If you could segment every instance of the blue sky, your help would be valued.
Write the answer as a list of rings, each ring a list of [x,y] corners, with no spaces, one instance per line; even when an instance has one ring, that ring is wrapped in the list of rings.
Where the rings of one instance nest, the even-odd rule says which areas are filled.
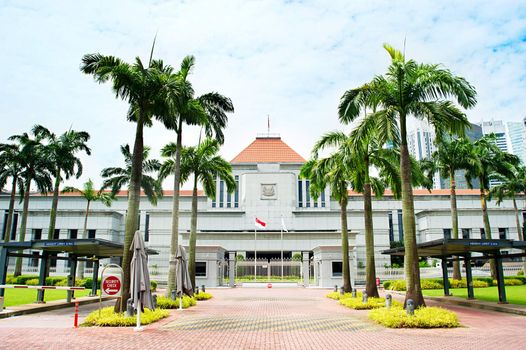
[[[406,37],[406,55],[420,62],[441,63],[458,75],[463,76],[477,88],[479,102],[475,108],[466,112],[472,123],[493,118],[516,122],[526,116],[526,1],[205,1],[0,1],[0,114],[2,122],[0,142],[5,142],[8,136],[29,130],[33,124],[43,124],[59,134],[70,127],[90,132],[93,156],[84,158],[85,170],[83,177],[70,183],[77,185],[91,177],[98,184],[101,168],[122,163],[118,145],[133,142],[134,125],[125,121],[126,103],[114,98],[109,85],[99,85],[78,70],[82,55],[95,52],[114,55],[130,61],[136,56],[147,59],[153,38],[157,32],[156,56],[177,67],[185,55],[195,55],[198,63],[191,79],[198,94],[216,90],[233,99],[236,112],[231,116],[222,153],[229,160],[254,139],[256,133],[266,131],[268,114],[271,120],[271,132],[278,132],[289,145],[307,158],[313,144],[322,133],[339,128],[336,112],[339,99],[345,90],[359,85],[384,72],[389,59],[381,45],[386,42],[401,49]],[[145,144],[152,146],[154,156],[165,143],[175,140],[173,133],[155,125],[145,132]],[[197,142],[197,130],[189,129],[184,136],[185,145]]]

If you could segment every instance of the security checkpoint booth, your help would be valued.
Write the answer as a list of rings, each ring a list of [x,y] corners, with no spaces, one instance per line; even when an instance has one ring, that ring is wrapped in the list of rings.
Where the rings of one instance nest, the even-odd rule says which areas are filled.
[[[225,259],[226,250],[220,246],[208,245],[196,246],[195,269],[195,277],[196,285],[195,287],[204,285],[210,287],[223,286],[224,277],[227,272],[228,265]]]
[[[70,268],[68,278],[68,286],[74,286],[78,261],[89,261],[93,262],[93,268],[92,277],[94,282],[92,285],[91,296],[97,296],[97,281],[99,273],[99,261],[103,259],[113,258],[117,258],[121,259],[123,255],[123,244],[102,239],[87,239],[66,239],[44,240],[36,240],[20,242],[4,242],[0,243],[0,285],[5,285],[7,274],[7,270],[10,258],[15,258],[19,257],[36,259],[40,259],[39,280],[39,286],[46,286],[46,273],[51,259],[62,260],[69,261]],[[36,302],[43,303],[45,290],[39,289]],[[25,250],[40,251],[38,254],[29,254],[22,252]],[[157,254],[155,250],[147,249],[148,255]],[[0,287],[0,297],[4,296],[5,290]],[[71,301],[72,293],[68,292],[68,301]],[[57,256],[62,253],[67,253],[67,256]]]
[[[318,287],[331,288],[337,285],[343,285],[343,275],[342,246],[318,246],[313,249],[313,270],[315,283]],[[355,276],[356,269],[354,255],[354,246],[349,245],[349,264],[351,279],[351,283],[354,287],[354,281],[352,277]]]
[[[520,241],[504,239],[459,239],[443,238],[427,242],[417,244],[417,255],[420,257],[428,257],[441,259],[443,286],[445,296],[450,296],[447,263],[453,259],[459,258],[463,260],[465,264],[468,299],[475,299],[473,284],[472,268],[471,264],[474,259],[482,260],[494,259],[496,264],[498,295],[499,293],[499,303],[507,304],[502,260],[506,258],[526,256],[526,241]],[[382,251],[382,254],[401,256],[405,255],[405,246]],[[511,250],[509,249],[523,250],[519,253],[509,254],[502,253],[501,250]],[[475,257],[472,253],[478,254]]]

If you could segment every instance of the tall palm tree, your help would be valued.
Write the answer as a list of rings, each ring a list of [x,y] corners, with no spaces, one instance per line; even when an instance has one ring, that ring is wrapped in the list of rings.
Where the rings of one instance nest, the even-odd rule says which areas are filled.
[[[352,186],[351,180],[353,177],[351,173],[352,167],[357,167],[356,163],[351,164],[342,152],[335,152],[329,157],[318,159],[315,153],[313,158],[303,165],[300,172],[300,176],[310,180],[310,194],[316,199],[327,186],[330,187],[331,197],[338,201],[340,208],[341,230],[342,256],[342,263],[343,287],[345,292],[350,292],[352,287],[351,282],[349,261],[348,224],[347,217],[348,191]]]
[[[139,209],[144,145],[143,136],[143,129],[152,125],[153,119],[165,115],[167,110],[166,93],[172,68],[164,65],[163,61],[152,59],[155,40],[151,52],[149,61],[146,66],[138,56],[133,63],[128,63],[114,56],[105,56],[98,53],[83,55],[80,69],[83,73],[92,75],[97,82],[104,83],[111,79],[113,89],[117,98],[121,98],[129,103],[127,119],[136,123],[136,127],[131,166],[128,201],[128,206],[125,225],[125,234],[123,248],[123,268],[124,272],[123,285],[123,296],[116,306],[116,311],[124,310],[129,294],[130,270],[131,253],[129,249],[135,232],[138,227],[138,215]]]
[[[14,213],[14,208],[17,185],[21,194],[23,191],[23,182],[21,160],[19,159],[20,155],[20,145],[14,144],[0,144],[0,188],[6,185],[7,181],[11,180],[11,189],[8,213],[6,224],[5,235],[2,239],[7,243],[10,239],[10,238]]]
[[[65,187],[62,191],[62,193],[66,193],[77,192],[87,201],[84,224],[83,228],[82,239],[88,238],[87,226],[89,214],[90,206],[91,202],[100,201],[105,205],[109,207],[111,204],[114,197],[111,193],[105,193],[101,191],[95,191],[91,178],[83,185],[83,189],[79,189],[71,186]],[[84,261],[80,261],[77,271],[77,278],[82,279],[84,278]]]
[[[52,239],[55,230],[60,184],[64,178],[68,180],[70,176],[74,176],[78,179],[82,174],[83,167],[81,161],[76,154],[82,151],[89,155],[91,154],[91,150],[86,144],[90,137],[88,133],[84,131],[69,130],[58,136],[45,127],[37,124],[34,128],[35,133],[42,138],[47,140],[47,144],[45,148],[47,156],[55,165],[53,175],[55,179],[53,191],[53,196],[50,214],[50,221],[48,231],[48,239]]]
[[[384,134],[400,134],[400,164],[405,256],[406,288],[406,301],[411,298],[416,306],[425,305],[421,290],[418,257],[416,246],[416,229],[410,160],[407,139],[407,118],[411,116],[429,121],[439,133],[446,131],[455,134],[462,134],[468,125],[468,120],[462,111],[448,99],[455,98],[460,106],[468,109],[476,104],[475,90],[465,79],[454,75],[448,70],[433,64],[420,64],[412,60],[406,60],[403,53],[384,43],[384,47],[390,56],[391,62],[385,75],[375,77],[372,82],[361,87],[347,91],[342,97],[339,108],[339,120],[344,123],[351,123],[360,116],[363,103],[376,105],[377,109],[372,113],[368,114],[367,118],[378,119],[379,130]]]
[[[33,129],[34,138],[26,133],[9,137],[9,140],[18,142],[20,151],[18,158],[22,169],[21,176],[23,179],[23,188],[22,185],[20,195],[23,196],[23,210],[19,238],[20,243],[25,240],[29,210],[29,206],[31,185],[32,181],[36,184],[39,191],[44,194],[51,190],[52,186],[52,182],[50,173],[53,171],[53,165],[46,155],[45,149],[41,142],[41,138],[35,134]],[[14,275],[19,276],[22,270],[22,258],[18,257],[16,261]]]
[[[488,193],[490,189],[490,180],[498,174],[505,176],[511,176],[513,172],[513,167],[518,164],[518,158],[510,154],[501,151],[496,144],[496,136],[493,134],[489,134],[475,141],[472,146],[471,151],[469,156],[474,162],[473,166],[466,171],[466,178],[468,181],[468,185],[471,189],[472,185],[471,180],[476,177],[479,181],[479,191],[484,227],[485,239],[492,239],[491,227],[487,207]],[[490,262],[491,275],[493,279],[497,278],[495,259],[491,259]]]
[[[120,145],[121,153],[124,157],[125,167],[110,167],[102,170],[101,175],[104,179],[101,189],[102,190],[110,188],[112,196],[114,196],[124,187],[130,183],[132,172],[132,157],[129,145]],[[159,198],[162,198],[163,194],[161,182],[149,174],[155,173],[160,170],[161,164],[157,159],[148,159],[150,151],[149,147],[145,146],[143,150],[142,171],[140,186],[146,195],[148,199],[152,204],[156,205]]]
[[[515,214],[515,218],[518,236],[519,240],[524,240],[524,234],[520,225],[519,214],[516,200],[516,196],[520,193],[526,193],[526,167],[522,165],[518,165],[507,177],[500,174],[494,174],[493,179],[501,182],[489,190],[489,201],[494,197],[496,198],[496,204],[500,205],[505,198],[511,198],[513,205]],[[526,258],[523,257],[523,272],[526,273]]]
[[[437,138],[437,149],[432,155],[431,162],[432,166],[428,175],[432,177],[437,171],[441,178],[449,178],[450,186],[451,220],[452,218],[452,239],[459,239],[459,230],[458,215],[456,193],[456,187],[455,172],[459,170],[465,170],[472,166],[473,162],[470,156],[471,143],[468,139],[462,138],[451,139],[450,137],[445,136]],[[460,280],[461,278],[459,259],[455,258],[453,262],[453,279]]]
[[[186,182],[191,176],[193,179],[191,223],[189,245],[189,271],[192,283],[195,287],[195,266],[196,246],[198,198],[197,193],[198,183],[202,184],[206,196],[210,198],[214,199],[216,194],[216,178],[223,180],[229,193],[233,192],[236,187],[236,183],[232,173],[231,164],[218,154],[220,147],[219,141],[209,138],[207,138],[196,147],[183,147],[181,154],[181,182]],[[173,168],[173,157],[164,163],[161,172],[161,176],[166,176],[172,172]],[[174,144],[170,144],[166,147],[172,147],[172,152]]]
[[[227,114],[234,111],[231,100],[224,96],[213,92],[196,97],[189,76],[195,64],[195,57],[188,56],[183,59],[179,72],[170,75],[168,92],[169,112],[163,116],[163,122],[166,127],[175,131],[177,136],[174,158],[174,189],[172,209],[172,219],[170,253],[170,261],[174,260],[178,244],[179,224],[179,194],[181,175],[181,153],[182,147],[183,125],[198,125],[203,126],[208,137],[213,135],[222,144],[224,140],[223,130],[228,120]],[[169,263],[169,269],[167,293],[175,289],[175,264]]]

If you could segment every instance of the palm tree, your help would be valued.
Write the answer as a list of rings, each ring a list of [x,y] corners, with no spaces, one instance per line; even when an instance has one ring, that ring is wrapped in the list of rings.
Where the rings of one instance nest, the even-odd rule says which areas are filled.
[[[421,291],[417,249],[416,248],[416,226],[415,222],[410,159],[407,140],[407,118],[411,116],[429,121],[439,134],[445,131],[461,135],[468,124],[466,116],[447,98],[454,97],[463,108],[470,108],[476,104],[475,89],[463,78],[455,76],[448,70],[432,64],[419,64],[412,60],[406,61],[403,53],[384,43],[385,48],[391,57],[391,63],[385,76],[376,76],[372,82],[357,89],[347,91],[342,98],[339,108],[339,120],[344,123],[351,123],[360,116],[361,108],[364,104],[377,106],[377,110],[367,115],[367,118],[378,119],[379,130],[390,138],[395,134],[400,135],[400,165],[405,254],[406,290],[406,301],[411,298],[417,307],[425,304]]]
[[[471,189],[472,185],[471,180],[476,177],[479,181],[480,200],[481,204],[484,227],[485,239],[492,239],[491,229],[487,207],[488,194],[490,187],[490,180],[498,174],[506,177],[513,175],[513,167],[518,164],[518,158],[510,154],[501,151],[496,144],[496,136],[493,134],[489,134],[475,141],[472,146],[469,156],[474,162],[473,166],[468,169],[466,173],[466,178],[468,181],[468,185]],[[493,279],[497,278],[496,266],[494,258],[490,260],[491,275]]]
[[[59,188],[63,178],[67,179],[71,176],[75,176],[77,179],[81,176],[83,168],[80,160],[76,155],[77,152],[83,151],[88,155],[92,154],[89,148],[86,144],[90,137],[88,133],[84,131],[79,132],[71,129],[58,136],[50,131],[42,125],[36,125],[34,129],[35,133],[48,142],[45,148],[47,156],[55,165],[54,174],[55,180],[54,184],[52,205],[50,213],[50,221],[48,231],[48,239],[52,239],[55,230],[59,193]]]
[[[6,185],[7,181],[11,180],[11,189],[8,213],[6,224],[5,235],[2,239],[6,242],[10,241],[10,236],[12,228],[12,224],[14,212],[14,208],[17,185],[19,188],[19,192],[23,193],[23,185],[22,168],[20,158],[20,145],[14,144],[0,144],[0,188]]]
[[[195,287],[195,268],[197,221],[198,200],[197,191],[198,182],[202,184],[206,196],[213,199],[215,198],[216,190],[216,178],[223,180],[226,184],[228,193],[234,192],[236,187],[236,183],[232,173],[232,169],[230,164],[218,154],[220,146],[218,141],[210,138],[207,138],[196,147],[183,147],[181,154],[181,176],[182,182],[187,181],[191,175],[193,178],[192,205],[190,236],[189,243],[189,270],[192,283]],[[166,161],[163,165],[161,176],[166,176],[172,172],[173,168],[173,158]],[[172,148],[172,153],[174,145],[173,143],[166,146]]]
[[[22,170],[20,175],[23,179],[23,186],[20,186],[21,189],[20,194],[24,198],[23,211],[19,237],[20,242],[25,241],[29,208],[30,193],[32,181],[36,184],[39,191],[44,194],[51,190],[52,184],[50,173],[53,169],[53,165],[46,155],[45,149],[41,142],[41,138],[35,133],[33,128],[33,134],[36,138],[31,138],[29,134],[25,133],[9,137],[9,140],[18,142],[20,151],[18,159]],[[22,258],[18,257],[16,261],[14,276],[20,276],[22,269]]]
[[[471,142],[464,138],[460,138],[452,139],[446,136],[437,138],[437,149],[432,155],[432,166],[428,176],[432,177],[437,171],[441,178],[449,178],[450,184],[450,198],[451,208],[452,230],[452,239],[459,239],[459,232],[458,215],[456,193],[455,171],[460,170],[465,170],[473,165],[472,159],[469,155],[471,147]],[[460,266],[458,257],[453,260],[453,279],[460,280],[461,276]]]
[[[87,226],[90,207],[91,202],[100,201],[105,205],[109,207],[114,197],[111,193],[105,193],[101,191],[95,191],[91,178],[83,185],[83,189],[79,189],[74,187],[65,187],[62,191],[62,193],[68,193],[75,192],[80,194],[87,202],[84,224],[83,228],[82,239],[88,238]],[[82,279],[84,278],[84,261],[80,261],[77,271],[77,278]]]
[[[163,64],[162,60],[152,60],[154,45],[153,44],[148,64],[145,66],[139,57],[131,64],[113,56],[105,56],[98,53],[84,55],[81,64],[81,71],[86,74],[93,75],[97,82],[104,83],[111,79],[113,90],[117,97],[127,101],[129,105],[127,120],[137,123],[132,157],[128,199],[128,206],[125,227],[125,234],[123,248],[123,268],[124,272],[123,285],[123,296],[115,308],[117,312],[123,309],[129,296],[130,266],[131,254],[129,250],[134,234],[138,226],[138,215],[139,209],[144,145],[143,136],[143,129],[152,125],[153,118],[166,114],[167,107],[166,98],[166,91],[169,84],[168,76],[172,73],[172,68]]]
[[[342,263],[343,287],[345,292],[350,292],[352,287],[351,282],[349,260],[348,226],[347,217],[348,190],[352,185],[351,180],[353,177],[350,170],[358,164],[355,163],[351,164],[346,158],[343,152],[336,152],[326,158],[318,159],[315,153],[313,158],[303,165],[300,172],[300,176],[310,180],[310,193],[315,199],[329,186],[332,198],[338,201],[340,208],[341,230],[342,254]]]
[[[516,196],[520,193],[526,193],[526,167],[522,165],[518,165],[507,177],[500,174],[494,174],[493,179],[501,183],[490,189],[488,199],[491,200],[494,196],[496,199],[496,204],[500,206],[504,198],[511,198],[515,213],[515,218],[518,236],[519,240],[524,240],[524,234],[520,225],[519,214],[516,201]],[[523,256],[523,272],[526,273],[526,260]]]
[[[128,144],[120,146],[121,153],[124,157],[125,167],[110,167],[102,170],[101,175],[104,179],[101,189],[102,190],[110,188],[112,196],[116,196],[119,191],[130,183],[132,172],[132,157],[129,145]],[[143,150],[142,171],[140,186],[146,195],[148,199],[152,204],[156,205],[159,198],[162,198],[163,194],[161,183],[149,174],[159,171],[161,165],[159,161],[155,159],[148,159],[150,150],[149,146],[145,146]]]
[[[233,112],[234,108],[230,99],[217,93],[208,93],[196,98],[191,82],[187,79],[195,63],[195,57],[188,56],[183,59],[179,72],[170,75],[168,94],[168,98],[170,109],[164,116],[163,122],[167,128],[175,131],[177,135],[175,153],[170,156],[174,158],[174,184],[170,253],[170,260],[174,259],[178,245],[179,223],[179,194],[181,175],[181,159],[183,124],[203,126],[208,137],[213,135],[222,144],[224,140],[223,130],[228,120],[226,113]],[[169,263],[169,269],[167,293],[175,289],[175,264]]]

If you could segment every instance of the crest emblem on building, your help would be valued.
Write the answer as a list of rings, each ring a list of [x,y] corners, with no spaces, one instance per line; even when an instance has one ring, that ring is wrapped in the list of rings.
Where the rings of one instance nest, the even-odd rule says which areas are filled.
[[[261,184],[261,199],[266,200],[270,200],[277,199],[277,191],[276,184]]]

